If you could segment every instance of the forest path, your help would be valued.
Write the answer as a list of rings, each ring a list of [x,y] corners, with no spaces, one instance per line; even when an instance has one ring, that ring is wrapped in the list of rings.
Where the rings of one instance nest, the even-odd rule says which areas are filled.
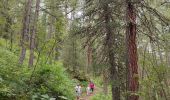
[[[80,100],[92,100],[89,98],[91,98],[97,94],[103,91],[102,90],[102,89],[98,87],[96,87],[93,93],[88,96],[87,96],[85,92],[82,97],[81,96]]]

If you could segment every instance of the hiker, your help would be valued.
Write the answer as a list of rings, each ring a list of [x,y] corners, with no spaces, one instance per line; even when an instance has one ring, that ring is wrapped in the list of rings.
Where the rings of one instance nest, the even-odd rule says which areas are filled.
[[[89,85],[91,92],[92,94],[94,90],[94,84],[91,80]]]
[[[81,91],[82,93],[81,88],[80,84],[79,84],[75,87],[77,100],[79,100],[81,95]]]
[[[90,93],[90,88],[91,87],[87,86],[86,91],[87,97]]]

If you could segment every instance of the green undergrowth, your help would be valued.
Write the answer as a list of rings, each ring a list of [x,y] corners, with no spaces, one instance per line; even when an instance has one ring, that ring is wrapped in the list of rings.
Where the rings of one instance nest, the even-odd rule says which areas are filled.
[[[34,72],[34,74],[32,74],[33,72],[33,68],[29,68],[24,63],[22,67],[18,65],[18,57],[13,53],[7,50],[0,47],[0,96],[1,100],[50,100],[50,98],[56,98],[56,100],[66,100],[64,99],[70,100],[74,100],[74,96],[73,92],[74,86],[73,82],[69,77],[65,71],[62,64],[58,62],[52,65],[53,64],[43,64],[39,63]]]
[[[112,100],[111,95],[112,94],[106,95],[102,93],[100,93],[95,95],[90,99],[93,100]]]

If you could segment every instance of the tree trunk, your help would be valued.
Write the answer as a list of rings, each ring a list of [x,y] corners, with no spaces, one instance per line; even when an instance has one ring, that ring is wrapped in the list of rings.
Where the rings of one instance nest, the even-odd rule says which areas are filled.
[[[47,40],[50,40],[51,39],[53,34],[52,35],[53,31],[53,20],[52,22],[53,17],[52,19],[53,16],[52,15],[49,19],[49,27],[47,36]]]
[[[138,65],[137,63],[138,59],[137,54],[136,37],[137,32],[136,29],[136,15],[134,10],[134,6],[131,1],[132,0],[126,0],[127,6],[127,29],[126,33],[127,45],[127,57],[128,65],[127,63],[128,71],[128,90],[131,94],[128,97],[129,100],[138,100],[139,98],[139,96],[134,94],[134,93],[138,92],[139,83],[138,82],[139,75],[138,74]]]
[[[46,40],[49,42],[53,39],[57,38],[55,36],[55,28],[56,18],[54,16],[50,15],[48,17],[48,28]],[[51,47],[48,47],[52,49],[48,50],[47,51],[47,60],[49,61],[46,61],[50,64],[52,64],[52,63],[54,59],[55,55],[53,57],[54,51],[55,53],[55,49],[56,43],[55,46]],[[52,7],[49,9],[49,11],[50,13],[56,15],[56,9],[55,8],[56,4],[55,0],[50,0],[48,6]]]
[[[106,40],[107,50],[109,61],[111,71],[111,75],[112,89],[112,100],[120,100],[120,91],[119,86],[115,85],[114,82],[115,81],[117,81],[118,77],[117,79],[116,66],[117,66],[115,60],[115,54],[114,50],[115,40],[114,34],[112,33],[111,24],[110,25],[111,21],[111,15],[109,11],[109,7],[108,4],[104,4],[104,8],[103,6],[105,16],[105,20],[106,36]]]
[[[105,95],[108,95],[108,90],[109,80],[109,76],[108,78],[109,74],[108,76],[108,71],[109,70],[105,69],[103,71],[103,91]]]
[[[158,43],[158,54],[160,58],[160,64],[163,64],[164,62],[163,58],[164,60],[164,58],[162,54],[161,49]]]
[[[88,43],[87,46],[87,67],[86,65],[87,69],[86,67],[86,73],[88,73],[90,71],[92,63],[92,49],[90,43]]]
[[[38,19],[39,13],[40,4],[40,0],[36,0],[36,6],[34,18],[33,22],[32,31],[30,42],[30,53],[29,62],[29,66],[33,66],[34,60],[34,55],[35,41],[36,31]]]
[[[54,33],[55,29],[54,25],[55,21],[55,17],[50,15],[49,15],[48,19],[49,17],[48,22],[48,27],[47,40],[49,40],[54,37]],[[51,4],[47,5],[51,7],[49,11],[50,13],[55,15],[55,8],[53,7],[57,6],[55,4],[55,0],[50,0],[49,4],[50,3]]]
[[[30,22],[31,10],[32,0],[29,0],[26,2],[24,15],[23,22],[23,28],[21,34],[21,52],[19,60],[19,64],[23,64],[25,58],[26,52],[26,45],[29,39],[29,28]]]
[[[12,51],[13,47],[13,32],[10,32],[10,51]]]

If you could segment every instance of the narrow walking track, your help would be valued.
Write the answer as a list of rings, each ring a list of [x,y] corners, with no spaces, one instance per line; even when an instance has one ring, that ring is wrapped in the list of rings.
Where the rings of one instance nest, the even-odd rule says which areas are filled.
[[[96,87],[93,93],[88,96],[85,94],[83,94],[85,95],[81,97],[80,100],[91,100],[92,97],[97,94],[101,92],[101,89],[97,87]]]

